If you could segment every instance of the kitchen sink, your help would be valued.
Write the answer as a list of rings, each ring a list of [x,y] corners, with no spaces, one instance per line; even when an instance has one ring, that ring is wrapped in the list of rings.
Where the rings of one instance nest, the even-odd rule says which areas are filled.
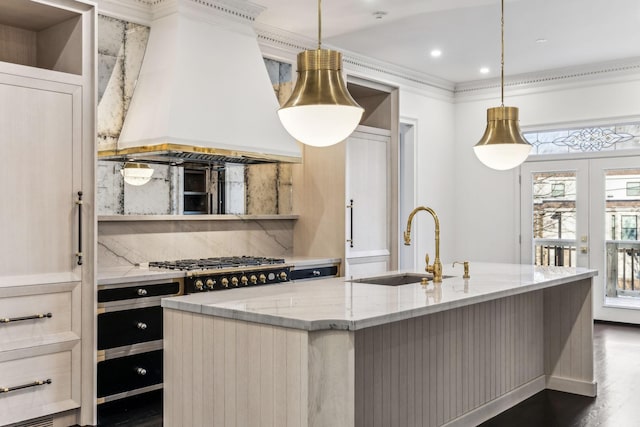
[[[396,286],[414,283],[420,283],[423,278],[428,278],[430,282],[434,277],[430,274],[404,273],[396,274],[385,276],[347,280],[351,282],[372,284],[390,286]],[[443,279],[449,278],[454,276],[443,275]]]

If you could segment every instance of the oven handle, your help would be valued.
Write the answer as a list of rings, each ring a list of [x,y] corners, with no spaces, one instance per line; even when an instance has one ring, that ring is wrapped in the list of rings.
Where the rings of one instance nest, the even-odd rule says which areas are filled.
[[[82,190],[77,192],[78,198],[76,202],[75,202],[78,206],[78,252],[76,253],[77,259],[77,265],[83,265],[82,240],[82,216],[83,194]]]

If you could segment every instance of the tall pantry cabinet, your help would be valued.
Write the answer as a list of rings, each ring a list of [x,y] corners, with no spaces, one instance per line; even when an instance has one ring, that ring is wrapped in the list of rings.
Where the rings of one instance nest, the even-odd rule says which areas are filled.
[[[2,152],[0,225],[0,426],[20,422],[22,426],[93,424],[94,367],[94,304],[96,222],[94,213],[96,52],[95,47],[96,11],[94,5],[77,0],[1,0],[0,5],[0,147]]]
[[[303,163],[295,171],[294,200],[295,210],[300,216],[294,228],[294,254],[304,256],[329,256],[342,258],[342,276],[355,276],[373,274],[395,269],[397,265],[398,217],[398,90],[392,89],[380,90],[350,83],[349,90],[355,99],[365,110],[360,126],[343,142],[327,147],[303,146]]]

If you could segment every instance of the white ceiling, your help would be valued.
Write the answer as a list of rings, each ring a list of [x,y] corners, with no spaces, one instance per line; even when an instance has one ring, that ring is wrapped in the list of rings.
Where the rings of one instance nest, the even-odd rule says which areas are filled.
[[[457,83],[498,77],[500,72],[500,0],[322,0],[323,42],[331,46],[395,64]],[[597,63],[640,56],[640,0],[505,0],[505,75],[511,75]],[[312,39],[317,39],[317,0],[251,0],[267,8],[256,21]],[[436,48],[442,51],[441,58],[432,58],[429,53]],[[388,12],[381,20],[374,17],[375,11]],[[490,67],[490,72],[484,75],[479,72],[480,67]],[[547,39],[545,43],[537,43],[537,39]]]

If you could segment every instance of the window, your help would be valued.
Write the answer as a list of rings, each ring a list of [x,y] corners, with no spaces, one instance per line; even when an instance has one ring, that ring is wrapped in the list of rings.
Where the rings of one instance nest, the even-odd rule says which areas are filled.
[[[629,196],[640,196],[640,182],[627,182],[626,185],[626,195]]]
[[[621,215],[621,240],[637,240],[637,216],[633,215]]]
[[[629,149],[640,149],[640,122],[622,124],[616,124],[598,127],[582,128],[573,128],[549,131],[523,132],[524,137],[533,147],[531,154],[543,155],[548,154],[565,154],[589,152],[615,151]]]
[[[565,195],[565,184],[563,183],[554,183],[552,184],[551,195],[553,197],[564,197]]]

